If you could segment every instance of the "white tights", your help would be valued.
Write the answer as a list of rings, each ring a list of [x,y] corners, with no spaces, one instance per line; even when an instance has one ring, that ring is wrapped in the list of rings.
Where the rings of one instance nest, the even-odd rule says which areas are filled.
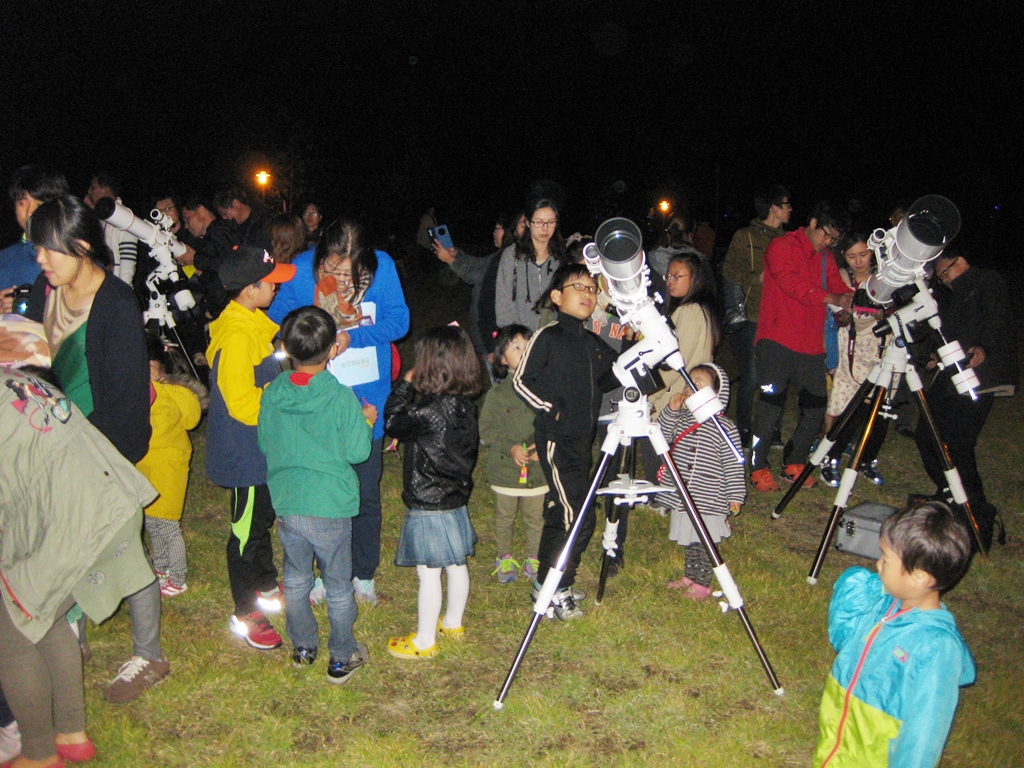
[[[417,635],[412,642],[423,651],[435,645],[437,625],[441,612],[442,603],[441,568],[431,568],[417,564],[416,569],[419,580],[418,603],[418,620]],[[470,581],[467,565],[453,565],[443,568],[447,573],[447,609],[442,623],[445,628],[454,629],[462,626],[463,614],[469,597]]]

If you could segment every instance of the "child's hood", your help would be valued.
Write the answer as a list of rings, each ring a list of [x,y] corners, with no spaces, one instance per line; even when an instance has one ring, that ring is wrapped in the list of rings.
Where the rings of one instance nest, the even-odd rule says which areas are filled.
[[[335,392],[335,388],[342,386],[330,372],[323,371],[315,375],[304,385],[294,383],[291,378],[293,371],[286,371],[281,373],[267,389],[263,396],[264,408],[269,402],[286,414],[306,414],[323,411]]]
[[[731,388],[729,377],[727,372],[717,364],[709,362],[702,364],[715,370],[718,375],[720,383],[720,387],[718,392],[718,396],[724,408],[728,407]]]
[[[196,395],[200,402],[201,408],[204,412],[208,409],[209,401],[209,393],[206,387],[199,381],[191,375],[183,374],[171,374],[166,376],[162,379],[162,383],[170,385],[180,386],[190,390]]]

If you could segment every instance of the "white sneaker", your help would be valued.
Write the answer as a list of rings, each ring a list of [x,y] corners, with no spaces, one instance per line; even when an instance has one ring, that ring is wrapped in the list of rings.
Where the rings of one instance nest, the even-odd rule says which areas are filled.
[[[314,585],[309,594],[309,601],[311,606],[318,604],[324,601],[326,596],[326,590],[322,578],[317,577],[314,582]]]
[[[353,577],[352,582],[356,601],[375,606],[379,603],[375,590],[375,579],[365,580]]]
[[[21,736],[17,721],[13,721],[7,726],[0,728],[0,764],[12,760],[21,753]]]
[[[256,590],[257,605],[264,613],[278,613],[283,611],[285,601],[283,591],[279,585],[275,585],[271,590],[265,591]]]

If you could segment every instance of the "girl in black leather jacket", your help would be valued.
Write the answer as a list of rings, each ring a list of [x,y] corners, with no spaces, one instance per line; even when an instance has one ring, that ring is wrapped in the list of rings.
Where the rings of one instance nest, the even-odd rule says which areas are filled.
[[[469,575],[465,558],[473,554],[477,538],[465,507],[472,490],[472,472],[476,461],[479,439],[476,407],[471,399],[480,389],[480,366],[469,335],[458,326],[444,326],[430,330],[416,343],[415,365],[394,388],[384,407],[385,432],[404,443],[403,500],[408,508],[396,550],[395,565],[416,567],[419,580],[418,629],[408,636],[389,638],[388,652],[402,659],[430,658],[440,653],[435,636],[462,637],[462,618],[469,592]],[[447,612],[439,622],[442,602],[441,568],[447,572]]]

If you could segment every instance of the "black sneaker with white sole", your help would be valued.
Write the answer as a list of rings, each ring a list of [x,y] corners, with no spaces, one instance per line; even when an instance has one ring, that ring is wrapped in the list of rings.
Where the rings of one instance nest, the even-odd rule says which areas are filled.
[[[347,682],[358,668],[366,664],[368,660],[368,647],[362,642],[357,643],[357,648],[348,661],[344,662],[331,658],[328,664],[327,670],[328,682],[335,684],[342,684]]]
[[[574,597],[572,588],[567,588],[556,592],[552,600],[552,605],[556,617],[562,621],[566,621],[582,617],[584,613],[582,609],[578,607],[577,602]]]
[[[292,662],[294,667],[301,668],[305,666],[314,664],[318,654],[318,648],[311,648],[295,647],[292,656]]]
[[[566,588],[566,589],[570,589],[574,600],[576,603],[583,602],[588,595],[583,591],[574,587]],[[540,589],[535,582],[530,594],[531,603],[535,603],[539,595]]]

